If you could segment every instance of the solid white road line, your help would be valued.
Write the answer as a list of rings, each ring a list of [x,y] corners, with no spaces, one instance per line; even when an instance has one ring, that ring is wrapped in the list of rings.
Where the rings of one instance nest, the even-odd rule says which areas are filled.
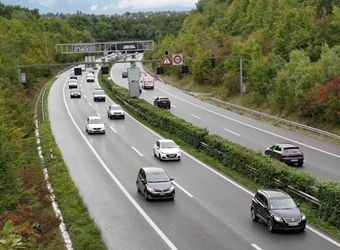
[[[255,244],[250,244],[257,250],[261,250],[263,249],[259,247]]]
[[[89,105],[92,106],[92,105],[89,101]]]
[[[339,158],[340,158],[340,155],[337,155],[314,147],[286,137],[270,132],[269,132],[265,130],[248,124],[237,120],[226,116],[216,112],[200,106],[178,97],[172,94],[157,87],[154,87],[157,89],[163,92],[180,100],[184,102],[192,105],[199,108],[219,116],[230,120],[243,125],[254,129],[270,135],[275,136],[282,139],[298,144],[320,152],[323,153]]]
[[[198,119],[202,119],[201,118],[193,114],[190,115]]]
[[[141,156],[143,157],[143,154],[142,154],[134,147],[131,148]]]
[[[99,113],[97,112],[96,111],[97,116],[101,117]]]
[[[174,105],[172,105],[170,106],[176,108],[176,106]]]
[[[231,179],[225,176],[216,170],[197,159],[188,153],[182,150],[180,151],[195,161],[199,164],[217,175],[231,184],[235,186],[245,192],[251,196],[254,196],[255,194],[237,183]],[[334,245],[340,247],[340,243],[336,241],[319,231],[308,225],[307,224],[306,228],[313,232]],[[126,113],[130,118],[140,125],[153,134],[157,136],[161,139],[165,139],[162,136],[152,130],[148,127],[141,123],[133,117],[127,113]],[[201,107],[197,105],[193,104],[195,106]],[[166,93],[168,93],[162,90],[160,90]],[[186,102],[188,102],[182,99],[180,99]],[[218,115],[223,116],[221,115],[217,113]],[[175,96],[174,96],[174,97],[178,98]],[[226,117],[226,118],[230,119],[227,117]]]
[[[102,159],[85,136],[75,121],[70,111],[66,101],[65,93],[64,89],[67,82],[67,80],[64,84],[63,91],[63,97],[65,106],[70,117],[70,118],[80,134],[83,138],[102,166],[113,180],[114,180],[117,185],[122,191],[130,201],[140,213],[150,225],[157,233],[169,247],[172,250],[178,250],[177,248],[170,240],[153,221],[132,197],[120,182],[117,178],[110,170]]]
[[[84,96],[86,98],[87,98],[85,94]]]
[[[174,185],[178,187],[179,188],[191,198],[194,196],[192,195],[181,186],[176,182],[174,181],[172,181]]]
[[[226,131],[235,135],[240,136],[239,134],[227,129],[223,129]]]
[[[110,126],[110,128],[113,132],[117,133],[117,131],[113,128]]]

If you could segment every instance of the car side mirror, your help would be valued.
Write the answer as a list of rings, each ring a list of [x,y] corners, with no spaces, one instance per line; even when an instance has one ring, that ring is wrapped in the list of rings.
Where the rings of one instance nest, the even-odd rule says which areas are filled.
[[[180,146],[177,147],[180,148]]]
[[[299,203],[297,203],[297,207],[300,207],[302,205]]]
[[[173,179],[175,178],[170,178],[171,181],[175,180]]]

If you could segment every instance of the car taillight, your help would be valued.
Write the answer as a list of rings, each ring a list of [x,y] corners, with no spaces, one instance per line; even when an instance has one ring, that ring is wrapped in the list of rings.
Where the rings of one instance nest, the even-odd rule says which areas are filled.
[[[170,104],[170,101],[167,102]]]
[[[159,100],[156,102],[160,103],[162,101]]]
[[[280,155],[282,156],[289,156],[289,154],[287,154],[283,153],[283,154]]]

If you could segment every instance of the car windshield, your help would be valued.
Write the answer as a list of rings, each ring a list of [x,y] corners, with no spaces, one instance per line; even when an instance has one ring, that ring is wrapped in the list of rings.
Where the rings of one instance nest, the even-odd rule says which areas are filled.
[[[101,124],[104,122],[100,119],[90,119],[89,122],[89,124]]]
[[[270,202],[270,208],[274,210],[283,209],[288,209],[295,208],[297,207],[295,203],[292,198],[280,198],[278,199],[271,199]]]
[[[102,90],[97,90],[96,89],[95,94],[104,94],[106,93]]]
[[[77,93],[81,92],[77,89],[74,89],[70,91],[73,93]]]
[[[121,110],[123,109],[119,106],[111,106],[111,110]]]
[[[146,181],[149,182],[166,182],[170,181],[169,177],[168,176],[165,172],[156,172],[154,173],[146,173]]]
[[[176,142],[175,144],[173,141],[169,141],[167,142],[161,142],[161,148],[177,148]]]

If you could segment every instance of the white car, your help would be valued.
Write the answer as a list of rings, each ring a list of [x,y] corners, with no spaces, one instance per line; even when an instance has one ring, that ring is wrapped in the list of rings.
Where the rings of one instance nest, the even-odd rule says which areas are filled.
[[[177,145],[173,140],[163,139],[162,140],[158,140],[154,145],[153,149],[153,153],[156,158],[157,156],[159,160],[178,160],[178,162],[181,158],[180,146]]]
[[[91,73],[90,73],[86,75],[86,81],[89,82],[95,82],[95,75]]]
[[[91,116],[87,118],[86,122],[85,129],[88,134],[96,133],[100,133],[105,134],[105,122],[98,116]]]
[[[78,87],[78,83],[76,79],[69,79],[68,82],[69,89],[76,88]]]
[[[115,104],[111,104],[108,109],[107,114],[110,119],[116,118],[120,118],[125,119],[125,112],[120,105]]]

